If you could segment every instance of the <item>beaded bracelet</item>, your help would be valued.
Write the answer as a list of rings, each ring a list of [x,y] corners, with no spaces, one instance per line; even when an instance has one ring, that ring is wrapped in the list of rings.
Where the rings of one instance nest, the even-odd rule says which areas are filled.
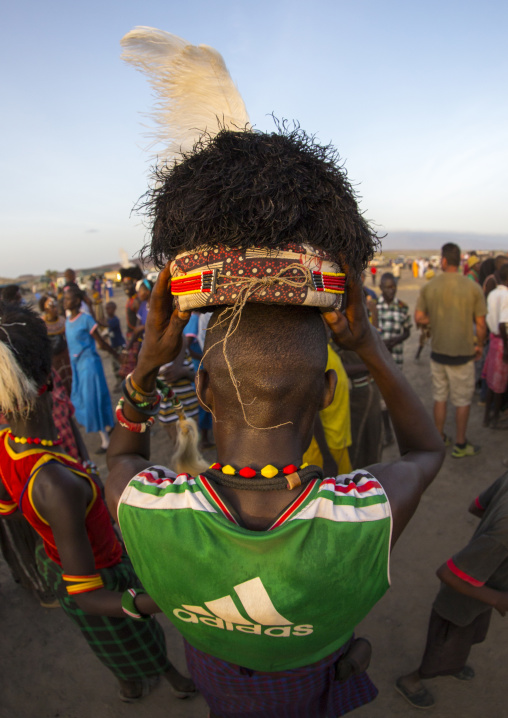
[[[140,414],[148,416],[155,416],[159,411],[161,398],[159,394],[155,392],[153,401],[143,401],[139,402],[133,397],[129,391],[125,379],[122,385],[123,397],[128,404]]]
[[[156,402],[158,394],[156,389],[152,392],[148,394],[144,392],[140,392],[133,386],[131,375],[128,375],[125,380],[125,387],[128,394],[131,399],[137,404],[144,406],[149,406]]]
[[[65,582],[70,584],[66,588],[69,595],[74,595],[101,589],[104,585],[103,580],[99,573],[91,575],[70,575],[62,574],[62,577]]]
[[[117,404],[115,413],[118,423],[123,427],[134,433],[143,433],[155,423],[155,417],[151,416],[144,422],[133,422],[128,420],[123,413],[124,398],[122,396]]]
[[[157,391],[151,392],[146,392],[138,386],[135,382],[133,378],[133,372],[131,372],[131,373],[127,375],[126,379],[131,383],[132,389],[143,396],[150,396]]]
[[[138,595],[146,594],[145,590],[137,588],[130,588],[123,592],[121,599],[122,610],[126,615],[135,620],[140,621],[150,621],[151,615],[144,614],[140,613],[135,604],[135,600]]]

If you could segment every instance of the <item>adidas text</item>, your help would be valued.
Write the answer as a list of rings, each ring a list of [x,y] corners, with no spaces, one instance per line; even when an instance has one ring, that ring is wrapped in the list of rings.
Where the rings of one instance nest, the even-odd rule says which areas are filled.
[[[176,608],[172,612],[177,618],[185,622],[197,624],[200,622],[208,626],[230,631],[237,630],[241,632],[257,635],[265,635],[275,637],[305,636],[313,633],[313,626],[306,624],[299,625],[273,626],[268,627],[257,624],[235,624],[214,616],[199,616],[191,611],[180,608]]]

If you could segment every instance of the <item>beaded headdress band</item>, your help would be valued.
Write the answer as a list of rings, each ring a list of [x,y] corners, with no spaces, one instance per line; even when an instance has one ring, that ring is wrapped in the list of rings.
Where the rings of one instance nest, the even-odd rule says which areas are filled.
[[[179,254],[171,264],[171,291],[181,312],[220,305],[234,305],[241,301],[302,305],[341,309],[346,281],[346,276],[337,262],[333,260],[320,248],[290,243],[286,243],[283,248],[276,250],[253,247],[246,249],[231,249],[221,246],[199,248],[193,252]]]

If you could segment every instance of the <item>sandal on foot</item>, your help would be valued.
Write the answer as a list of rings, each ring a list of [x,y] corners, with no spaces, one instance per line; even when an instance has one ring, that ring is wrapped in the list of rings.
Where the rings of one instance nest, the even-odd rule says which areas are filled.
[[[471,666],[465,665],[461,670],[451,675],[455,679],[463,681],[467,681],[472,680],[475,676],[475,671]]]
[[[120,689],[118,693],[118,696],[120,700],[126,703],[134,703],[149,695],[151,692],[159,682],[161,676],[157,675],[155,676],[151,676],[147,678],[144,678],[140,681],[141,685],[141,689],[140,693],[136,696],[131,696],[127,695]]]
[[[424,687],[412,692],[403,685],[400,678],[397,680],[395,685],[396,689],[413,707],[423,709],[429,709],[435,705],[434,699],[431,693]]]

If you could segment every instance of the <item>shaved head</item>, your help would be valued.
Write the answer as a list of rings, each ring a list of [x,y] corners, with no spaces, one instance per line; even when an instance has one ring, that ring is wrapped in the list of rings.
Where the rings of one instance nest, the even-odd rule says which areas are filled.
[[[318,410],[324,385],[324,377],[327,360],[327,338],[324,323],[318,310],[308,307],[254,304],[246,304],[243,308],[238,328],[227,339],[224,354],[224,341],[229,325],[230,310],[222,317],[223,308],[217,309],[211,318],[206,335],[203,366],[209,377],[209,384],[215,398],[214,412],[234,414],[243,420],[242,412],[234,382],[237,384],[248,420],[260,427],[267,427],[294,420],[296,414],[309,410],[314,413]]]

